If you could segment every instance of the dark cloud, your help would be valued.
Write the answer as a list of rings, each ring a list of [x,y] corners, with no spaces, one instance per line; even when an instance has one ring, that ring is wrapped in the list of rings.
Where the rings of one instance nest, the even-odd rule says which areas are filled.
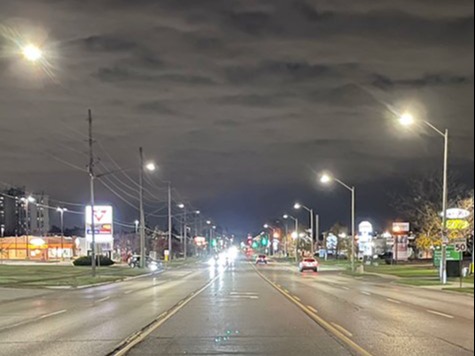
[[[452,75],[442,74],[430,74],[420,78],[412,79],[408,79],[394,80],[388,77],[380,75],[376,75],[374,80],[372,84],[377,87],[382,89],[409,88],[420,88],[436,86],[466,85],[473,83],[473,77]]]
[[[418,0],[259,0],[135,0],[3,0],[0,5],[0,24],[9,30],[0,33],[0,45],[4,42],[0,56],[0,131],[5,132],[0,153],[0,179],[51,192],[52,197],[84,201],[87,195],[86,176],[46,156],[44,152],[53,153],[83,168],[86,162],[83,155],[86,129],[86,109],[93,108],[97,139],[123,167],[136,165],[138,145],[145,146],[148,157],[155,157],[161,168],[159,177],[171,180],[191,200],[196,200],[227,224],[237,227],[242,224],[257,226],[271,213],[281,214],[285,204],[299,196],[310,200],[316,193],[314,172],[327,168],[335,171],[347,180],[362,187],[360,194],[383,205],[384,198],[371,191],[371,184],[383,187],[440,165],[440,142],[427,131],[403,132],[395,124],[395,110],[413,109],[438,126],[450,128],[452,133],[451,162],[468,176],[473,176],[474,88],[474,1]],[[48,55],[47,73],[18,59],[18,46],[11,38],[5,42],[6,32],[34,38],[39,33]],[[341,215],[336,208],[327,218],[340,219]],[[222,208],[223,197],[229,197],[228,209]],[[108,154],[98,152],[106,164]],[[100,191],[104,199],[110,199],[107,191]],[[235,215],[244,216],[244,220],[233,220]],[[259,203],[264,198],[273,204]],[[64,146],[76,149],[65,152]]]
[[[87,50],[92,51],[103,51],[107,52],[124,51],[128,51],[136,49],[138,46],[137,42],[130,41],[119,38],[108,36],[91,36],[84,39],[75,42],[82,46]]]

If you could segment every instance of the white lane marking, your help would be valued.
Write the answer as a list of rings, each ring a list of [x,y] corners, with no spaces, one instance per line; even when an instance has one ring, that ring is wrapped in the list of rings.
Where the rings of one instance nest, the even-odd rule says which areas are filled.
[[[362,291],[361,293],[364,295],[368,296],[372,296],[372,294],[368,292]]]
[[[106,301],[110,299],[112,297],[107,297],[100,299],[96,301],[97,303],[101,303]]]
[[[290,293],[289,290],[285,289],[284,288],[284,292],[288,294]]]
[[[295,296],[293,296],[293,298],[300,302],[301,302],[301,299],[299,297]]]
[[[230,298],[235,299],[249,299],[256,300],[260,298],[257,296],[230,296]]]
[[[51,317],[62,314],[67,312],[67,310],[61,310],[56,312],[55,312],[41,316],[39,319],[43,319]]]
[[[387,301],[391,303],[398,304],[402,304],[401,302],[390,298],[387,298]]]
[[[229,294],[234,295],[250,295],[254,296],[259,294],[258,293],[252,292],[232,292]]]
[[[134,292],[136,290],[132,290],[124,292],[124,295],[128,295]]]
[[[350,290],[350,288],[343,286],[342,286],[339,288],[346,290]]]
[[[312,306],[308,306],[306,307],[314,313],[318,314],[318,311],[314,308]]]
[[[348,337],[352,338],[353,336],[354,335],[343,327],[336,323],[332,323],[333,326]]]
[[[439,312],[431,310],[427,310],[427,312],[438,316],[444,317],[449,319],[453,319],[455,318],[454,316]]]

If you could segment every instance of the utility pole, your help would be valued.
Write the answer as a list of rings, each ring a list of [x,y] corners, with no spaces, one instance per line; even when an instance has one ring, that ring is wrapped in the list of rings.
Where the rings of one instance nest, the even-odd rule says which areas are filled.
[[[89,163],[90,189],[91,220],[91,237],[92,235],[91,253],[92,277],[96,277],[96,250],[95,227],[95,190],[94,155],[93,125],[92,112],[89,108],[88,114],[89,132]]]
[[[168,234],[168,241],[169,261],[173,260],[172,259],[172,254],[173,244],[172,237],[173,239],[172,228],[173,223],[172,218],[172,187],[171,182],[168,182]]]
[[[141,146],[139,150],[140,160],[139,191],[140,211],[140,268],[144,269],[146,265],[145,260],[146,256],[145,247],[145,218],[143,200],[143,196],[144,166],[144,158],[143,149]]]

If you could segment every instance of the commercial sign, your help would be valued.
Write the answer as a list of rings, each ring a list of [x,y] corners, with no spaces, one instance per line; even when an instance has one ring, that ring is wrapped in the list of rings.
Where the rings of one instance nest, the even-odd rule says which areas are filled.
[[[446,215],[448,220],[461,220],[468,219],[471,215],[470,211],[469,211],[465,209],[453,208],[455,209],[448,209]],[[443,217],[443,211],[440,215]]]
[[[111,244],[113,240],[113,206],[94,206],[94,228],[95,242],[98,244]],[[89,243],[93,242],[92,241],[92,211],[91,206],[87,206],[85,211],[86,221],[86,238]]]
[[[400,236],[400,235],[394,237],[393,253],[393,257],[395,261],[408,261],[409,257],[409,240],[407,236]]]
[[[470,226],[470,222],[466,220],[456,219],[454,220],[448,220],[447,223],[447,229],[450,230],[465,230],[469,228]]]
[[[447,256],[447,261],[460,261],[462,257],[462,253],[456,251],[455,246],[451,245],[446,246]],[[442,255],[442,251],[440,247],[439,247],[435,249],[434,254],[434,266],[436,267],[440,267],[440,263]]]
[[[410,223],[406,222],[397,222],[393,223],[393,232],[396,234],[408,234],[410,231]]]

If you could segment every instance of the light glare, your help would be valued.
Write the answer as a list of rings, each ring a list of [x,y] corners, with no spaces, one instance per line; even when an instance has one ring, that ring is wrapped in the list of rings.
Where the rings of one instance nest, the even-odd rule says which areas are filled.
[[[42,50],[39,47],[32,44],[29,44],[22,49],[22,53],[25,59],[31,62],[36,62],[40,60],[43,56]]]
[[[400,118],[400,123],[404,126],[410,126],[414,124],[415,120],[413,115],[409,113],[404,113]]]

